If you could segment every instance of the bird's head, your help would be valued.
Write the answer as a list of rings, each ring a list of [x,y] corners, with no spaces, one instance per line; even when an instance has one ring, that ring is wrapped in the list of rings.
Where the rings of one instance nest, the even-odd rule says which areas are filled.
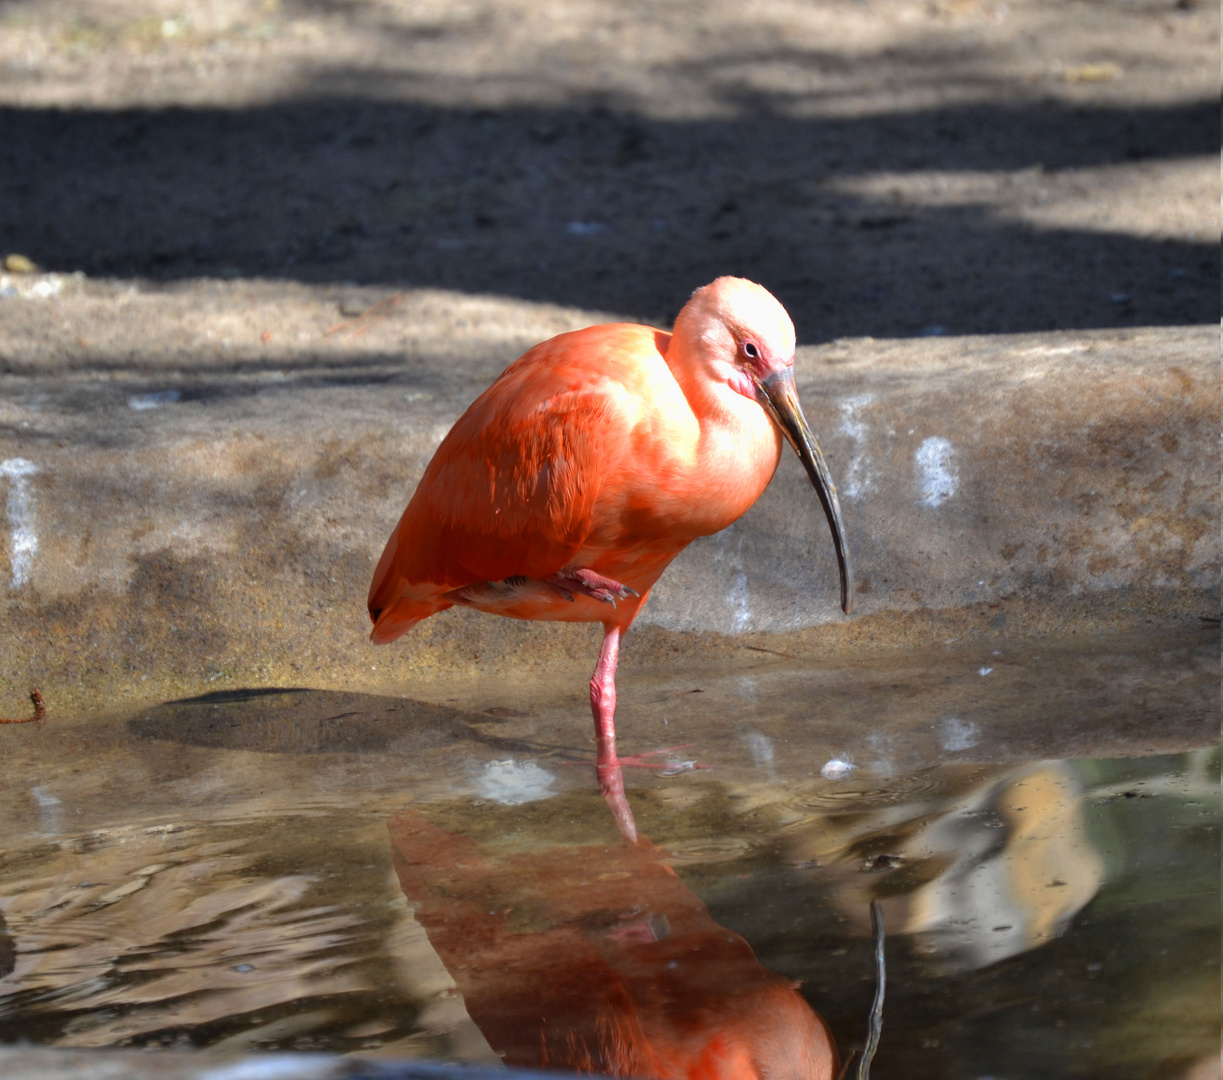
[[[749,398],[755,398],[755,383],[785,369],[793,369],[796,339],[793,324],[783,306],[763,287],[741,278],[723,277],[696,291],[677,318],[675,332],[699,344],[699,350],[718,378]]]
[[[741,278],[722,277],[696,291],[677,317],[674,334],[695,346],[712,378],[760,405],[798,455],[817,493],[831,528],[840,572],[842,609],[848,614],[852,609],[854,588],[852,566],[836,490],[824,458],[801,410],[794,379],[796,338],[793,323],[782,305],[764,287]]]

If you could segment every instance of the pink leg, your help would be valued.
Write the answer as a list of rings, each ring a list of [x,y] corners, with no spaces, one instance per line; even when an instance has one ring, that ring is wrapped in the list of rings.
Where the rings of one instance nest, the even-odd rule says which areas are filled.
[[[608,805],[622,835],[631,842],[637,842],[637,832],[631,809],[624,793],[623,776],[616,750],[614,719],[616,700],[615,675],[622,632],[620,627],[613,625],[606,627],[598,661],[590,683],[592,712],[594,719],[597,749],[596,768],[601,793]]]

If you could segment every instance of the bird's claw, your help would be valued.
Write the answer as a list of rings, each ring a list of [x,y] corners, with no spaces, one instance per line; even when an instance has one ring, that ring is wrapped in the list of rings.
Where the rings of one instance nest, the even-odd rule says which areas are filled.
[[[583,567],[568,571],[564,571],[547,579],[547,583],[559,592],[564,598],[572,600],[575,592],[605,603],[609,603],[613,608],[617,607],[616,601],[641,596],[635,589]]]
[[[694,760],[682,759],[674,753],[693,744],[687,743],[617,758],[620,766],[658,769],[661,776],[672,776],[699,770],[708,770],[713,767]],[[643,760],[650,757],[663,759],[655,761]]]

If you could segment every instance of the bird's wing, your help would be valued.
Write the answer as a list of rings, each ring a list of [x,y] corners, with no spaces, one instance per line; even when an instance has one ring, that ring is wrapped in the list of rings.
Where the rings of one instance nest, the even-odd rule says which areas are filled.
[[[461,417],[440,445],[382,556],[370,592],[370,610],[378,610],[414,586],[457,588],[478,581],[495,581],[518,575],[540,579],[555,575],[575,555],[591,530],[596,503],[605,478],[620,469],[642,409],[624,374],[626,345],[642,346],[632,334],[628,342],[583,333],[562,336],[538,346],[512,365]],[[653,332],[647,346],[656,355]]]

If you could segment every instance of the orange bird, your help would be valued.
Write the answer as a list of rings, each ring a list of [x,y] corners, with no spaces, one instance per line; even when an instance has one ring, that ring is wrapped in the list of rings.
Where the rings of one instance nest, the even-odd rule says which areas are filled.
[[[615,675],[621,639],[668,563],[694,539],[726,529],[754,504],[775,473],[784,437],[800,456],[829,520],[840,571],[842,609],[851,612],[853,591],[851,562],[835,486],[799,405],[794,382],[795,329],[783,307],[763,286],[724,276],[695,292],[678,316],[672,334],[635,324],[608,324],[560,335],[534,347],[507,368],[461,417],[442,441],[378,562],[368,597],[373,643],[391,642],[423,619],[457,604],[515,618],[603,623],[605,634],[590,686],[600,787],[626,837],[636,838],[614,743]]]

